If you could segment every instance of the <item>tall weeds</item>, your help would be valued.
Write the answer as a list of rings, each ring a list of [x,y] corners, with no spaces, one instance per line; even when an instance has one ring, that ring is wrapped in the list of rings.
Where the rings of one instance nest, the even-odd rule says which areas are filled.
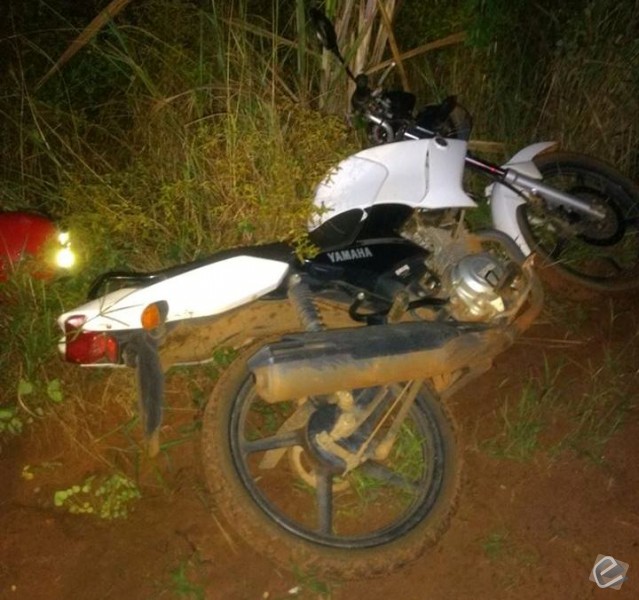
[[[39,88],[20,71],[11,72],[14,84],[0,101],[0,110],[6,122],[0,179],[6,208],[26,208],[49,211],[70,229],[74,247],[81,255],[81,271],[73,280],[48,286],[25,278],[1,285],[0,295],[18,300],[4,303],[0,341],[7,352],[2,364],[0,409],[4,407],[26,418],[37,402],[31,392],[19,402],[18,386],[22,380],[46,392],[50,372],[55,374],[55,316],[80,301],[91,277],[109,268],[154,269],[204,256],[222,248],[286,239],[303,245],[304,225],[310,215],[312,190],[327,169],[352,148],[343,119],[322,115],[298,100],[302,97],[300,71],[283,54],[276,27],[271,38],[250,34],[235,23],[243,12],[217,12],[217,3],[202,11],[189,3],[148,2],[131,12],[129,24],[111,23],[62,69]],[[113,87],[98,98],[72,92],[96,77],[96,70],[112,80]]]
[[[137,268],[155,268],[169,261],[186,260],[221,247],[290,237],[302,229],[309,212],[312,188],[343,151],[347,133],[339,120],[320,115],[299,102],[299,74],[282,67],[280,44],[275,34],[270,40],[248,34],[245,28],[235,26],[237,14],[192,10],[163,3],[151,3],[135,18],[146,27],[112,25],[91,46],[89,59],[126,82],[91,118],[86,111],[78,111],[73,105],[49,107],[44,99],[51,81],[36,96],[25,89],[23,100],[28,110],[13,116],[16,135],[33,140],[42,148],[41,160],[50,170],[26,174],[54,212],[66,218],[87,251],[85,263],[98,263],[101,269],[124,261]],[[55,192],[46,198],[49,179],[54,180]],[[25,199],[16,197],[15,206]],[[22,154],[33,154],[31,147]]]
[[[553,53],[551,66],[544,78],[537,123],[534,132],[539,135],[557,135],[564,146],[605,158],[631,175],[639,178],[639,72],[639,2],[588,2],[557,42]]]
[[[437,0],[428,7],[409,0],[401,5],[397,18],[396,36],[405,44],[417,45],[459,30],[467,31],[466,43],[442,52],[427,53],[409,62],[411,81],[424,101],[435,101],[450,93],[457,94],[459,100],[474,116],[474,138],[504,142],[508,154],[526,144],[543,139],[557,139],[564,149],[591,154],[608,161],[631,177],[639,180],[639,119],[639,53],[637,32],[639,28],[639,3],[602,0],[597,2],[563,3],[541,0],[533,4],[503,0],[464,0],[452,3]]]

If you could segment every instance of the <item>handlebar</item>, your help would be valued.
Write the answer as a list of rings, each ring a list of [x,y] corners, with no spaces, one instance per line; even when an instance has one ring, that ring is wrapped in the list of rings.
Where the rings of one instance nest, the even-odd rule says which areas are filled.
[[[368,76],[361,74],[355,77],[349,68],[339,49],[336,32],[332,23],[320,9],[313,7],[309,13],[317,37],[323,48],[333,53],[343,66],[349,78],[355,82],[356,88],[351,98],[353,111],[363,116],[366,121],[373,126],[374,131],[369,131],[369,139],[375,143],[383,143],[403,138],[410,128],[416,128],[408,137],[415,139],[449,133],[446,121],[450,115],[450,109],[439,122],[436,116],[444,112],[448,99],[439,105],[429,107],[436,110],[432,115],[426,115],[428,107],[415,115],[413,111],[415,104],[415,95],[402,91],[385,91],[382,85],[396,64],[391,62],[379,79],[375,90],[370,89]],[[467,137],[471,129],[468,125],[466,133],[456,137]],[[375,139],[375,129],[381,134]]]
[[[376,126],[380,127],[383,129],[386,136],[385,141],[387,142],[391,142],[395,141],[395,131],[390,122],[377,116],[370,113],[363,114],[364,119]]]
[[[369,77],[365,74],[360,74],[355,77],[355,89],[351,97],[351,105],[354,113],[362,117],[366,122],[383,131],[383,136],[374,136],[386,143],[395,141],[396,135],[395,129],[388,118],[388,107],[384,106],[383,89],[379,86],[374,92],[369,86]]]
[[[466,110],[459,106],[455,96],[449,96],[440,103],[426,106],[415,113],[414,109],[416,97],[412,94],[401,90],[385,90],[379,85],[375,90],[371,90],[368,75],[360,74],[355,79],[355,89],[351,97],[352,112],[363,119],[368,126],[368,138],[374,144],[387,143],[404,139],[421,139],[439,136],[468,139],[472,121]],[[382,75],[387,77],[389,69]]]

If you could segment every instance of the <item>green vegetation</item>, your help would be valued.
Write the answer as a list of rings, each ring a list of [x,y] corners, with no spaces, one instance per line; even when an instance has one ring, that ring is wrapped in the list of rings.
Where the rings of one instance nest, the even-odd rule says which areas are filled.
[[[506,399],[499,415],[503,425],[502,431],[496,436],[488,440],[484,444],[485,449],[497,457],[518,460],[529,460],[539,447],[539,436],[550,413],[558,400],[559,388],[555,386],[557,380],[561,375],[561,368],[551,371],[547,362],[543,379],[530,378],[525,384],[519,398],[515,404]]]
[[[81,484],[76,484],[67,489],[59,490],[54,493],[54,506],[64,509],[73,514],[91,514],[107,520],[126,518],[134,501],[140,498],[140,493],[135,483],[121,473],[114,473],[108,476],[88,476]]]
[[[331,583],[319,578],[311,571],[305,571],[294,565],[293,572],[298,585],[290,590],[288,595],[299,598],[313,598],[319,600],[330,600],[332,597],[332,587]]]
[[[423,476],[429,457],[425,455],[423,447],[427,447],[413,421],[407,420],[400,428],[388,457],[383,464],[408,482],[419,482]],[[396,489],[389,486],[387,482],[380,478],[369,475],[359,469],[354,469],[344,478],[357,497],[358,504],[354,504],[354,511],[361,510],[361,506],[371,505],[382,498],[385,505],[393,508],[404,507],[414,500],[415,491],[407,488]]]
[[[481,443],[483,449],[497,458],[525,461],[532,459],[537,452],[544,452],[553,457],[563,452],[571,451],[596,463],[603,463],[605,445],[623,423],[626,414],[637,401],[634,361],[634,354],[629,347],[615,353],[607,350],[602,365],[595,367],[589,362],[585,364],[574,364],[569,375],[567,365],[552,366],[546,362],[544,375],[540,377],[531,377],[525,382],[518,398],[507,398],[499,412],[500,432]],[[557,385],[561,377],[566,382],[562,385]]]
[[[46,283],[31,276],[28,268],[17,270],[13,277],[0,285],[0,341],[3,349],[0,356],[0,446],[3,437],[19,434],[25,425],[44,416],[50,408],[63,402],[65,392],[60,370],[47,369],[46,365],[57,357],[57,333],[52,325],[60,312],[62,294],[68,292],[63,282]]]
[[[639,25],[639,11],[635,3],[608,0],[564,3],[542,0],[533,4],[503,0],[435,0],[425,9],[422,2],[408,0],[401,4],[395,30],[404,50],[463,30],[466,34],[465,44],[421,56],[408,63],[413,86],[424,98],[439,99],[448,94],[457,94],[459,100],[474,116],[474,132],[477,139],[503,142],[510,153],[525,144],[544,139],[558,140],[564,149],[588,153],[611,162],[631,177],[639,178],[639,163],[636,152],[639,125],[635,117],[639,106],[639,40],[635,34]]]
[[[46,68],[11,71],[24,79],[21,86],[5,84],[0,111],[6,122],[0,142],[3,155],[0,174],[3,190],[3,208],[45,210],[70,229],[74,249],[80,253],[80,268],[71,280],[46,283],[23,276],[0,285],[3,307],[0,323],[1,362],[0,435],[20,433],[22,425],[47,410],[49,382],[62,380],[59,397],[69,398],[56,354],[57,331],[54,320],[63,310],[81,302],[91,279],[108,268],[147,270],[192,260],[226,247],[289,239],[305,250],[304,224],[310,215],[310,198],[316,181],[352,146],[342,119],[319,114],[295,95],[297,75],[287,70],[288,57],[260,21],[260,35],[251,35],[236,23],[236,13],[218,14],[214,5],[203,11],[189,3],[149,3],[132,9],[125,20],[110,25],[40,88],[35,85]],[[51,42],[51,38],[36,38],[13,50],[17,70],[26,56],[59,55],[63,50],[37,46]]]
[[[503,532],[490,532],[481,542],[481,546],[486,556],[492,561],[500,559],[505,551],[505,542],[507,539],[507,534]]]
[[[205,591],[202,586],[192,581],[189,577],[189,573],[192,561],[182,561],[171,573],[171,590],[176,598],[194,600],[205,600]],[[197,563],[197,555],[195,559]]]
[[[485,555],[493,565],[493,575],[501,589],[507,589],[520,584],[522,572],[538,565],[541,559],[539,552],[535,547],[514,538],[508,530],[498,529],[489,533],[480,541],[480,545]]]
[[[558,450],[568,449],[597,463],[602,462],[605,444],[621,426],[627,413],[637,401],[635,373],[633,361],[624,350],[618,354],[606,353],[603,364],[595,367],[590,363],[583,368],[585,380],[589,382],[587,391],[581,395],[577,394],[568,400],[567,404],[570,420],[569,430],[558,445]]]

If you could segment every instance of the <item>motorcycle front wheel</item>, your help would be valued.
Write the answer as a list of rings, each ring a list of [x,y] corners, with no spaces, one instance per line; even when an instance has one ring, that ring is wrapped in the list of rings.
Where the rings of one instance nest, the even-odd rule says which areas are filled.
[[[423,387],[409,411],[390,454],[382,461],[368,460],[345,473],[338,457],[318,447],[314,440],[318,432],[327,431],[337,408],[319,397],[269,404],[257,396],[251,375],[246,370],[246,355],[234,363],[216,385],[204,414],[202,438],[204,472],[215,504],[231,525],[250,546],[284,568],[295,568],[350,579],[387,573],[417,557],[442,535],[453,512],[458,491],[459,467],[451,420],[440,402]],[[385,393],[382,404],[392,405],[405,387],[399,385],[358,390],[352,394],[359,403]],[[355,434],[344,447],[352,451],[363,441]]]
[[[533,251],[542,258],[544,267],[554,270],[561,276],[592,289],[607,291],[628,289],[639,286],[639,187],[608,164],[591,157],[573,153],[555,152],[537,156],[534,161],[548,185],[571,194],[604,211],[606,215],[603,221],[589,218],[564,207],[550,204],[541,198],[536,198],[521,207],[519,214],[519,224],[526,241]]]

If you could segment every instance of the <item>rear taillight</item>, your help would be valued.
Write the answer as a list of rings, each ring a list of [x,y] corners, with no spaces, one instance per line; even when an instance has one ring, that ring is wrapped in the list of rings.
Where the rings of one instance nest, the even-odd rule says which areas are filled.
[[[104,332],[83,331],[82,327],[87,319],[82,315],[75,315],[68,318],[64,325],[66,342],[65,357],[67,361],[82,364],[93,364],[103,362],[118,363],[119,354],[118,343],[115,338]]]

